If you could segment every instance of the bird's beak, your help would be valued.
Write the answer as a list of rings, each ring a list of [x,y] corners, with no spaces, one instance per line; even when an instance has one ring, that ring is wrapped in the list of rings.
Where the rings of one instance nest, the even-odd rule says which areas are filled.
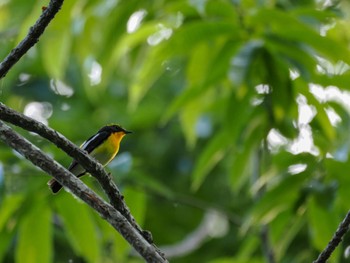
[[[124,133],[127,134],[133,133],[130,131],[126,131],[125,129]]]

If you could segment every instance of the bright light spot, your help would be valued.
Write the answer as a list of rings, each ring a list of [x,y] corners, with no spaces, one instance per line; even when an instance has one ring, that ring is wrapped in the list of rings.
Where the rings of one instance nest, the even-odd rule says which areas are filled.
[[[61,108],[62,111],[67,111],[71,108],[69,104],[65,103],[62,103]]]
[[[19,79],[21,83],[22,84],[28,81],[29,81],[29,80],[31,76],[31,75],[26,73],[22,73],[19,75]]]
[[[78,35],[82,33],[84,29],[86,21],[86,17],[80,16],[76,15],[78,16],[75,16],[72,22],[72,32],[74,35]]]
[[[46,125],[48,124],[48,118],[50,118],[52,114],[52,106],[50,103],[46,102],[31,102],[27,104],[24,109],[24,115],[25,115],[34,119]]]
[[[94,14],[97,16],[101,17],[105,17],[113,10],[114,10],[119,1],[117,0],[106,0],[104,1],[100,1],[99,5],[97,5],[94,9]]]
[[[189,4],[195,8],[198,12],[199,13],[203,15],[205,14],[205,12],[206,4],[207,0],[189,0]]]
[[[333,86],[329,86],[325,88],[319,85],[314,84],[310,84],[309,88],[311,93],[315,96],[317,100],[318,100],[322,103],[331,101],[335,102],[339,104],[350,113],[350,92],[346,91],[342,91],[337,87]]]
[[[268,144],[271,151],[278,150],[279,147],[287,145],[288,141],[285,137],[280,134],[276,129],[271,129],[267,137]]]
[[[294,70],[290,70],[290,78],[293,80],[297,79],[300,75],[299,72],[298,72]]]
[[[209,117],[207,116],[201,116],[198,120],[195,127],[197,136],[200,138],[205,138],[209,137],[212,133],[212,123]]]
[[[0,3],[0,7],[3,6],[4,6],[10,1],[8,0],[1,0]]]
[[[67,85],[63,82],[59,80],[51,79],[50,82],[50,87],[53,92],[58,95],[69,97],[71,97],[74,93],[73,89],[69,86]]]
[[[336,148],[338,149],[334,152],[332,157],[336,160],[342,162],[346,162],[348,160],[349,146],[346,144],[344,144],[338,148]]]
[[[102,67],[98,62],[94,61],[91,64],[90,72],[89,72],[88,76],[90,80],[90,85],[93,86],[98,85],[101,81],[102,71]]]
[[[333,127],[334,126],[335,126],[341,122],[341,119],[339,115],[335,112],[333,108],[327,107],[329,108],[325,108],[325,111]]]
[[[254,98],[254,97],[250,100],[250,104],[253,106],[257,106],[263,103],[264,100],[261,98]]]
[[[288,150],[292,153],[296,155],[305,152],[307,152],[316,156],[319,154],[319,151],[315,146],[313,142],[312,131],[310,126],[309,125],[305,125],[305,126],[300,127],[300,132],[298,138],[294,140],[293,141],[289,146],[288,144]]]
[[[291,165],[288,167],[288,171],[289,173],[295,175],[293,174],[298,174],[306,170],[307,166],[306,164],[293,164],[295,165]]]
[[[350,246],[347,246],[344,252],[344,256],[345,258],[349,258],[350,256]]]
[[[164,40],[166,40],[170,38],[173,32],[174,31],[170,28],[168,28],[161,24],[159,24],[159,30],[150,36],[148,37],[147,42],[149,45],[153,46],[157,45]]]
[[[310,123],[315,116],[317,112],[314,106],[311,106],[307,104],[307,100],[306,99],[303,95],[299,95],[297,98],[298,110],[299,113],[298,118],[298,124],[299,126],[308,124],[309,123]]]
[[[209,210],[206,215],[208,235],[213,238],[217,238],[225,236],[228,233],[229,229],[229,224],[226,216],[214,210]]]
[[[294,140],[291,144],[288,145],[288,149],[294,154],[298,154],[304,152],[310,153],[314,155],[318,155],[319,151],[314,144],[312,134],[312,130],[309,124],[315,116],[317,112],[314,107],[307,104],[307,100],[303,95],[299,95],[296,100],[298,105],[298,121],[299,133],[298,138]]]
[[[260,84],[256,86],[255,85],[255,90],[256,90],[258,94],[268,94],[270,91],[270,87],[268,85],[264,84]]]
[[[140,10],[138,11],[137,11],[132,14],[127,22],[127,31],[128,33],[132,33],[136,31],[140,26],[143,19],[147,14],[147,11],[145,10]]]
[[[167,17],[167,24],[171,25],[171,27],[178,28],[182,25],[185,18],[185,17],[181,12],[177,12],[176,14],[171,15]]]
[[[342,61],[340,61],[334,64],[327,60],[321,57],[317,57],[319,56],[316,57],[318,61],[317,70],[321,73],[331,75],[340,75],[349,70],[350,68],[350,66]]]

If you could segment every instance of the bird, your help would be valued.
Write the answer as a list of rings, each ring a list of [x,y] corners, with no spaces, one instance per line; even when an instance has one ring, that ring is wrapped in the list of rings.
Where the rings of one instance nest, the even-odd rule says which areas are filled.
[[[85,151],[93,157],[100,163],[105,166],[111,161],[112,161],[119,151],[120,143],[124,136],[133,132],[126,130],[119,125],[115,124],[111,124],[103,127],[94,135],[85,141],[80,147],[81,149]],[[79,177],[83,176],[87,171],[74,159],[71,163],[67,169],[76,176]],[[47,183],[49,187],[54,194],[58,193],[63,186],[53,178]]]

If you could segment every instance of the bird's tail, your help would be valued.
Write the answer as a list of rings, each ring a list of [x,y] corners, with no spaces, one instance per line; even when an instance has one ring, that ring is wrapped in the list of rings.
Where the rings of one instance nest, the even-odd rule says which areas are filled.
[[[63,186],[54,179],[52,179],[47,183],[53,193],[55,193],[59,192],[59,191],[62,187]]]

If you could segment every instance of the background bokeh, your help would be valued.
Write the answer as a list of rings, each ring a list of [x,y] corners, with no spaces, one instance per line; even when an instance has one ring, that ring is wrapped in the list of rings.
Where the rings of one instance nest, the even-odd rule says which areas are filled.
[[[271,262],[270,253],[277,262],[312,262],[326,245],[349,208],[349,170],[350,87],[349,14],[349,1],[235,0],[117,1],[77,0],[67,1],[38,42],[0,82],[0,101],[11,107],[45,123],[79,145],[106,123],[118,123],[135,133],[124,138],[118,156],[107,168],[122,191],[133,215],[144,228],[152,232],[155,242],[168,255],[171,262],[209,262],[213,263],[240,262]],[[87,206],[65,191],[53,197],[46,184],[50,177],[0,142],[0,262],[142,262],[118,233]],[[0,59],[4,57],[23,38],[39,16],[46,1],[0,0]],[[36,135],[14,127],[19,132],[63,165],[68,166],[72,159],[52,144]],[[346,249],[350,240],[347,236],[329,262],[347,262]],[[93,178],[84,176],[83,181],[104,197],[103,192]]]

